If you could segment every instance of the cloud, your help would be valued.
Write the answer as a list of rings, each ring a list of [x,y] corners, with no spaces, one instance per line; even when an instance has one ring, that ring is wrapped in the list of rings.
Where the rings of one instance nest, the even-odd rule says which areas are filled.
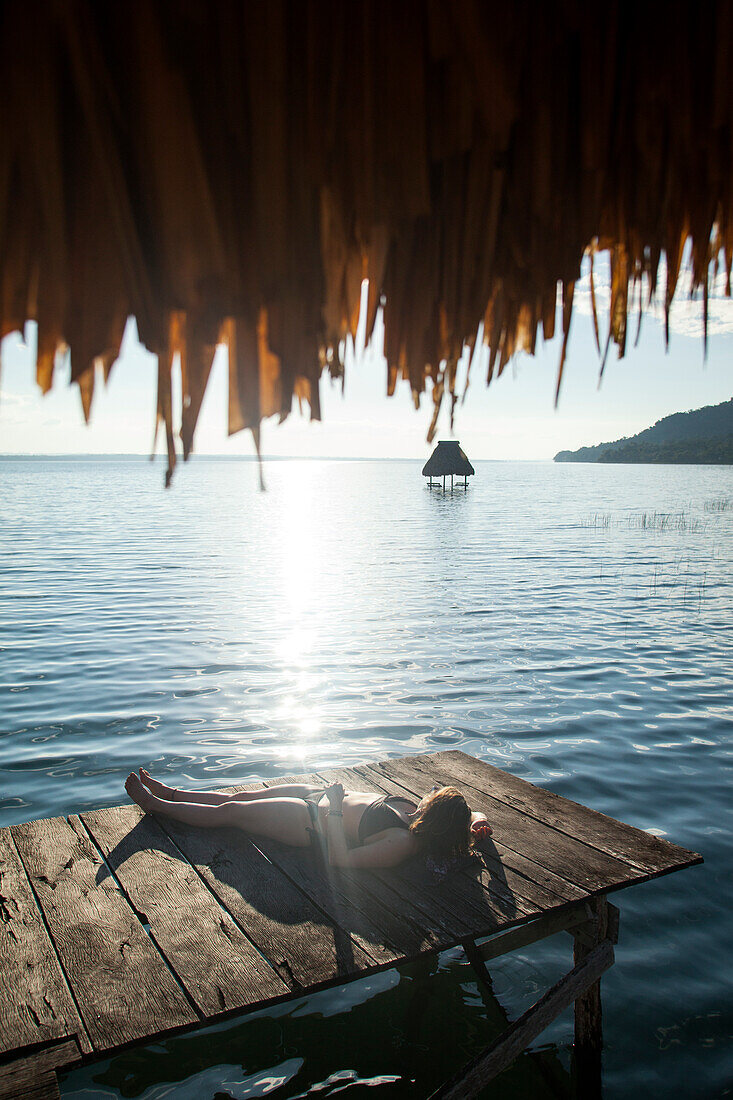
[[[688,296],[682,297],[675,295],[670,312],[670,331],[683,336],[702,338],[704,331],[702,293],[698,292],[691,300]],[[709,336],[729,334],[733,333],[733,299],[726,298],[721,288],[710,294],[708,301],[708,319],[707,330]],[[651,314],[660,321],[664,321],[664,311],[661,303],[654,303]]]
[[[691,298],[689,266],[683,262],[683,268],[670,309],[670,333],[686,337],[703,339],[703,291],[697,290]],[[725,275],[719,272],[717,279],[711,281],[708,304],[708,336],[733,334],[733,298],[725,297]],[[602,346],[607,333],[610,304],[610,267],[606,253],[596,258],[594,268],[595,297]],[[666,280],[666,264],[663,258],[659,267],[656,296],[647,307],[648,282],[645,278],[642,283],[642,296],[644,319],[650,319],[663,324],[665,317],[663,297]],[[581,279],[575,284],[574,310],[577,314],[591,316],[589,263],[585,261],[583,266]],[[635,338],[638,312],[638,285],[634,291],[630,290],[629,313],[629,327],[631,338]]]
[[[34,398],[28,395],[22,395],[4,390],[0,390],[0,408],[6,411],[10,409],[17,411],[23,408],[28,409],[34,402]]]

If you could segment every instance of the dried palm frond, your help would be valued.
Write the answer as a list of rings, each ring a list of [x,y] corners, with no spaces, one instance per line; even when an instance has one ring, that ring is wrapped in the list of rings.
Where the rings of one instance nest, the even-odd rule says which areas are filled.
[[[85,416],[90,412],[97,362],[107,377],[119,350],[126,318],[135,315],[141,340],[159,357],[157,416],[166,433],[170,477],[177,456],[174,423],[180,422],[182,455],[189,455],[216,345],[224,341],[229,353],[229,431],[258,430],[262,417],[289,415],[294,396],[319,418],[319,379],[324,367],[340,376],[342,342],[356,334],[363,279],[368,279],[367,338],[383,299],[388,394],[401,376],[409,382],[416,402],[431,380],[434,424],[446,392],[455,408],[456,363],[482,321],[490,381],[519,349],[534,353],[539,327],[545,341],[555,334],[558,283],[563,286],[560,383],[566,358],[574,288],[586,249],[590,247],[592,319],[600,354],[594,255],[610,252],[611,304],[603,363],[612,340],[624,355],[629,303],[645,277],[652,296],[664,260],[666,322],[688,240],[693,289],[702,288],[704,327],[707,335],[709,269],[723,251],[728,293],[733,252],[733,11],[727,1],[589,5],[469,0],[242,1],[134,0],[9,1],[0,12],[1,125],[0,132],[0,335],[38,321],[37,379],[43,391],[50,389],[58,351],[70,347],[72,379],[80,388]],[[181,357],[182,408],[174,411],[170,375],[173,357]]]

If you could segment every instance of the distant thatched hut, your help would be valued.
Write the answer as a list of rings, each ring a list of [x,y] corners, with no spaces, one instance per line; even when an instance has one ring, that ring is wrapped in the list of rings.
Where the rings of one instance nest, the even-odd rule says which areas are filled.
[[[464,486],[467,486],[467,477],[475,474],[475,471],[461,447],[458,441],[440,441],[423,468],[422,474],[429,478],[429,488],[433,483],[433,478],[442,479],[444,490],[446,477],[450,475],[452,489],[454,476],[464,477]]]

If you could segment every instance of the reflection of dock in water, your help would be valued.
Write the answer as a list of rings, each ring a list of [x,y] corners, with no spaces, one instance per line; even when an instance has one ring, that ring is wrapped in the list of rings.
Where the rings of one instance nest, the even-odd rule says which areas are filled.
[[[376,873],[325,868],[309,853],[233,830],[196,830],[167,819],[161,823],[132,805],[28,823],[0,831],[0,1096],[55,1094],[55,1069],[106,1058],[118,1050],[353,980],[382,969],[434,956],[439,950],[461,945],[485,990],[487,1010],[503,1029],[501,1011],[492,996],[484,961],[566,929],[574,935],[575,967],[493,1044],[461,1078],[439,1090],[441,1096],[469,1096],[511,1062],[556,1016],[575,1002],[576,1058],[591,1095],[598,1082],[601,1042],[599,977],[612,964],[618,912],[606,900],[606,893],[700,862],[700,856],[555,795],[460,752],[450,751],[328,771],[296,779],[322,785],[338,780],[349,788],[421,796],[436,783],[459,786],[472,807],[488,814],[495,834],[482,848],[484,865],[453,872],[438,884],[415,865]]]

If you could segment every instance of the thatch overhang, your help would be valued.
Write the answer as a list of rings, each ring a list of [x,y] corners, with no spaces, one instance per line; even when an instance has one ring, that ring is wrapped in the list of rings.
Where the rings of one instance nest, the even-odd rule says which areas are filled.
[[[560,380],[581,258],[608,249],[611,274],[610,317],[596,321],[599,350],[613,341],[624,355],[629,309],[645,277],[653,294],[661,259],[666,258],[665,304],[669,308],[689,238],[693,284],[707,292],[709,264],[722,253],[729,284],[733,248],[733,6],[728,1],[620,3],[459,0],[269,0],[265,2],[182,0],[7,0],[0,12],[0,334],[38,322],[38,384],[49,390],[59,349],[71,347],[71,370],[88,417],[98,362],[109,375],[128,315],[135,315],[142,342],[159,356],[158,417],[165,424],[171,470],[175,460],[170,370],[177,352],[182,363],[182,450],[189,453],[217,341],[229,346],[229,432],[258,427],[263,416],[288,416],[295,395],[319,418],[319,376],[342,374],[340,345],[356,329],[362,279],[369,278],[367,333],[384,298],[388,394],[401,376],[410,382],[416,403],[430,378],[435,420],[445,395],[455,401],[456,360],[482,320],[492,380],[516,350],[534,351],[537,337],[552,338],[559,311],[563,335]]]
[[[475,470],[457,441],[439,441],[433,452],[423,468],[422,475],[428,477],[443,477],[453,475],[463,477],[475,475]]]

